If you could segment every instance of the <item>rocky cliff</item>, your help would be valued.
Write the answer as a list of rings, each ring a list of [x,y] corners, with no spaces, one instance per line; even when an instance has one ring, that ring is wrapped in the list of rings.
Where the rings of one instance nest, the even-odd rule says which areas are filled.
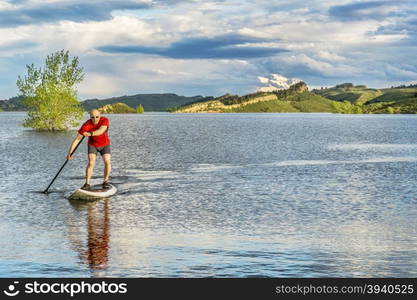
[[[111,113],[115,114],[120,113],[136,113],[136,110],[129,106],[123,103],[122,103],[118,102],[120,103],[108,104],[103,106],[97,109],[102,113]]]

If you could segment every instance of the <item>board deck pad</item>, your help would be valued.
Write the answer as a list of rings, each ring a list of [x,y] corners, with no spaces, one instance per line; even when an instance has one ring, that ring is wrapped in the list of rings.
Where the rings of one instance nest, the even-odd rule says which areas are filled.
[[[80,188],[78,189],[69,196],[70,201],[71,200],[86,200],[84,201],[96,200],[104,198],[107,198],[117,193],[117,188],[111,184],[109,189],[103,189],[101,183],[100,185],[96,185],[92,186],[90,190],[84,190]]]

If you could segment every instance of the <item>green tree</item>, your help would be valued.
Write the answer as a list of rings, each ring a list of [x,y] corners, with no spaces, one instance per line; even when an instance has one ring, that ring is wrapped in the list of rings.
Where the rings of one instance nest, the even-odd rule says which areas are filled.
[[[140,114],[144,113],[144,106],[143,108],[142,104],[139,104],[136,109],[136,112]]]
[[[348,114],[360,114],[364,113],[362,105],[358,104],[353,104],[348,101],[338,102],[334,101],[332,104],[332,105],[334,109],[337,113]]]
[[[350,114],[351,112],[351,107],[352,107],[351,103],[347,101],[339,102],[334,101],[332,104],[333,107],[337,113]]]
[[[28,116],[23,123],[23,127],[30,127],[39,130],[57,131],[58,130],[66,130],[73,126],[77,126],[83,115],[83,111],[77,98],[77,92],[74,86],[82,81],[84,76],[83,69],[79,65],[79,61],[78,56],[70,59],[68,51],[61,50],[46,57],[44,68],[36,68],[34,64],[26,65],[28,74],[23,77],[19,76],[17,81],[17,85],[20,95],[24,97],[23,104],[28,108]]]
[[[356,114],[362,114],[363,112],[362,106],[358,104],[354,105],[353,106],[351,112],[351,113]]]

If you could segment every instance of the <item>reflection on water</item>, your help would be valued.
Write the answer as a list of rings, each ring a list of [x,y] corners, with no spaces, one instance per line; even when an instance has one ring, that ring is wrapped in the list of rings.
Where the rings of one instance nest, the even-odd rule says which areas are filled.
[[[19,127],[24,113],[0,113],[0,235],[0,275],[30,277],[253,277],[417,277],[417,251],[417,115],[383,115],[361,116],[306,114],[229,114],[189,115],[158,113],[139,115],[110,115],[113,164],[112,180],[120,192],[110,199],[89,203],[71,202],[65,197],[83,184],[87,148],[83,144],[57,179],[50,194],[34,193],[45,189],[65,159],[66,151],[76,132],[54,134],[35,132]],[[92,184],[100,183],[103,165],[98,159]]]
[[[110,236],[110,199],[105,199],[100,202],[96,201],[90,202],[85,202],[74,200],[70,200],[71,205],[78,210],[86,210],[87,214],[85,223],[87,230],[87,237],[85,237],[79,229],[77,225],[82,225],[83,222],[78,221],[76,225],[69,226],[68,236],[73,248],[78,252],[81,260],[88,265],[91,269],[95,269],[99,270],[107,267]]]

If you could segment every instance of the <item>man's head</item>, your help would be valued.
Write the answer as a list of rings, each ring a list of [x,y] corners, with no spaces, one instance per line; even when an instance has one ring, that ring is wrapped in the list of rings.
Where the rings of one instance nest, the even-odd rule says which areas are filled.
[[[92,109],[89,114],[90,114],[90,118],[93,123],[94,124],[98,124],[98,123],[100,119],[100,112],[96,109]]]

